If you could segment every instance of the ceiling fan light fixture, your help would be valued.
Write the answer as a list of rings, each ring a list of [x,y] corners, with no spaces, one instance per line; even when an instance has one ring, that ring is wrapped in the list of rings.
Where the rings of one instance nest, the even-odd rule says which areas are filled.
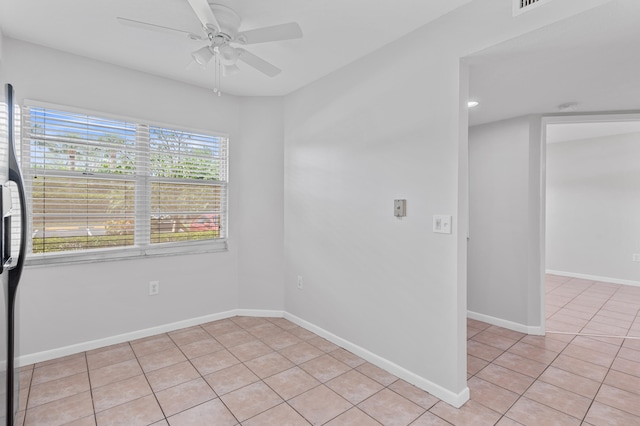
[[[228,76],[232,76],[237,74],[241,71],[240,70],[238,66],[234,64],[230,65],[224,65],[223,68],[223,74],[225,77]]]
[[[198,64],[202,66],[206,65],[213,57],[214,53],[209,46],[205,46],[193,52],[192,53],[192,57],[194,61]]]
[[[218,50],[221,58],[221,62],[225,65],[235,65],[238,59],[239,55],[235,48],[227,44],[222,46],[218,47]]]

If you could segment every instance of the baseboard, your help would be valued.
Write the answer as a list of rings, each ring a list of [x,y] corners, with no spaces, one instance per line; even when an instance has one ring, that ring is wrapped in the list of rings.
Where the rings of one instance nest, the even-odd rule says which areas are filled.
[[[33,364],[78,353],[176,330],[236,316],[249,316],[279,318],[285,318],[310,331],[359,356],[369,362],[426,391],[454,407],[459,408],[469,400],[469,391],[467,387],[459,393],[452,392],[396,364],[298,317],[283,311],[273,310],[237,309],[168,324],[82,343],[26,355],[19,357],[17,362],[18,366]]]
[[[640,286],[640,281],[628,280],[609,277],[605,277],[586,274],[577,273],[562,271],[550,270],[546,270],[546,274],[558,275],[568,277],[608,283],[627,285],[634,286]]]
[[[235,316],[247,316],[254,317],[275,318],[284,318],[284,311],[272,310],[247,309],[238,309],[233,311]]]
[[[452,392],[398,365],[332,333],[289,313],[285,312],[283,317],[306,329],[349,351],[371,363],[404,380],[426,391],[454,407],[459,408],[469,400],[469,391],[468,387],[459,393]]]
[[[527,334],[534,335],[545,335],[541,326],[529,326],[495,317],[471,311],[467,311],[467,316],[472,319],[480,321],[511,330]]]
[[[250,312],[247,310],[232,310],[215,314],[190,319],[136,331],[94,340],[41,352],[20,356],[17,360],[18,365],[28,365],[99,348],[130,341],[172,331],[240,315],[245,315],[244,312]]]

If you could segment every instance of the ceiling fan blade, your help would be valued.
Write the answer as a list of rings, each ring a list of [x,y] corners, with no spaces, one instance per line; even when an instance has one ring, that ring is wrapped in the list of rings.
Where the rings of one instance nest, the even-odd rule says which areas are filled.
[[[266,61],[255,55],[245,50],[240,48],[236,48],[236,50],[239,55],[238,59],[261,72],[270,77],[274,77],[280,73],[282,69],[280,69]]]
[[[190,32],[186,31],[163,26],[144,22],[126,18],[117,17],[118,22],[123,25],[141,29],[167,33],[169,34],[185,36],[193,40],[204,40],[204,38]]]
[[[205,28],[211,31],[218,32],[220,31],[220,26],[207,0],[187,0],[198,18],[202,24]]]
[[[301,28],[298,23],[293,22],[289,23],[260,28],[239,33],[237,37],[237,41],[243,44],[253,44],[266,42],[286,40],[302,38],[303,34]]]

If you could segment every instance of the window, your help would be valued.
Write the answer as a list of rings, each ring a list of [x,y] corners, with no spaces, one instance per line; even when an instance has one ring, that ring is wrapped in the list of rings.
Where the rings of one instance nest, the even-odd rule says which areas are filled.
[[[62,108],[29,103],[24,109],[23,118],[22,166],[30,212],[31,240],[29,246],[31,257],[113,257],[188,250],[198,246],[202,249],[223,248],[226,239],[227,155],[228,138],[220,135],[209,135],[85,113]]]

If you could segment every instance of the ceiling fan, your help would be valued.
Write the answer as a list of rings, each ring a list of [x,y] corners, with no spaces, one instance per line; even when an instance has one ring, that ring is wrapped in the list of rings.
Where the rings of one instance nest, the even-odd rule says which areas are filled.
[[[223,75],[232,75],[238,73],[237,61],[243,62],[270,77],[276,77],[282,70],[241,47],[235,47],[231,44],[245,45],[302,38],[303,34],[299,24],[293,22],[245,31],[239,31],[241,17],[232,9],[223,5],[217,4],[210,0],[187,0],[202,25],[202,33],[196,33],[121,17],[116,18],[121,24],[143,29],[176,34],[197,41],[206,41],[206,45],[192,52],[192,58],[197,64],[204,66],[213,59],[222,70]]]

